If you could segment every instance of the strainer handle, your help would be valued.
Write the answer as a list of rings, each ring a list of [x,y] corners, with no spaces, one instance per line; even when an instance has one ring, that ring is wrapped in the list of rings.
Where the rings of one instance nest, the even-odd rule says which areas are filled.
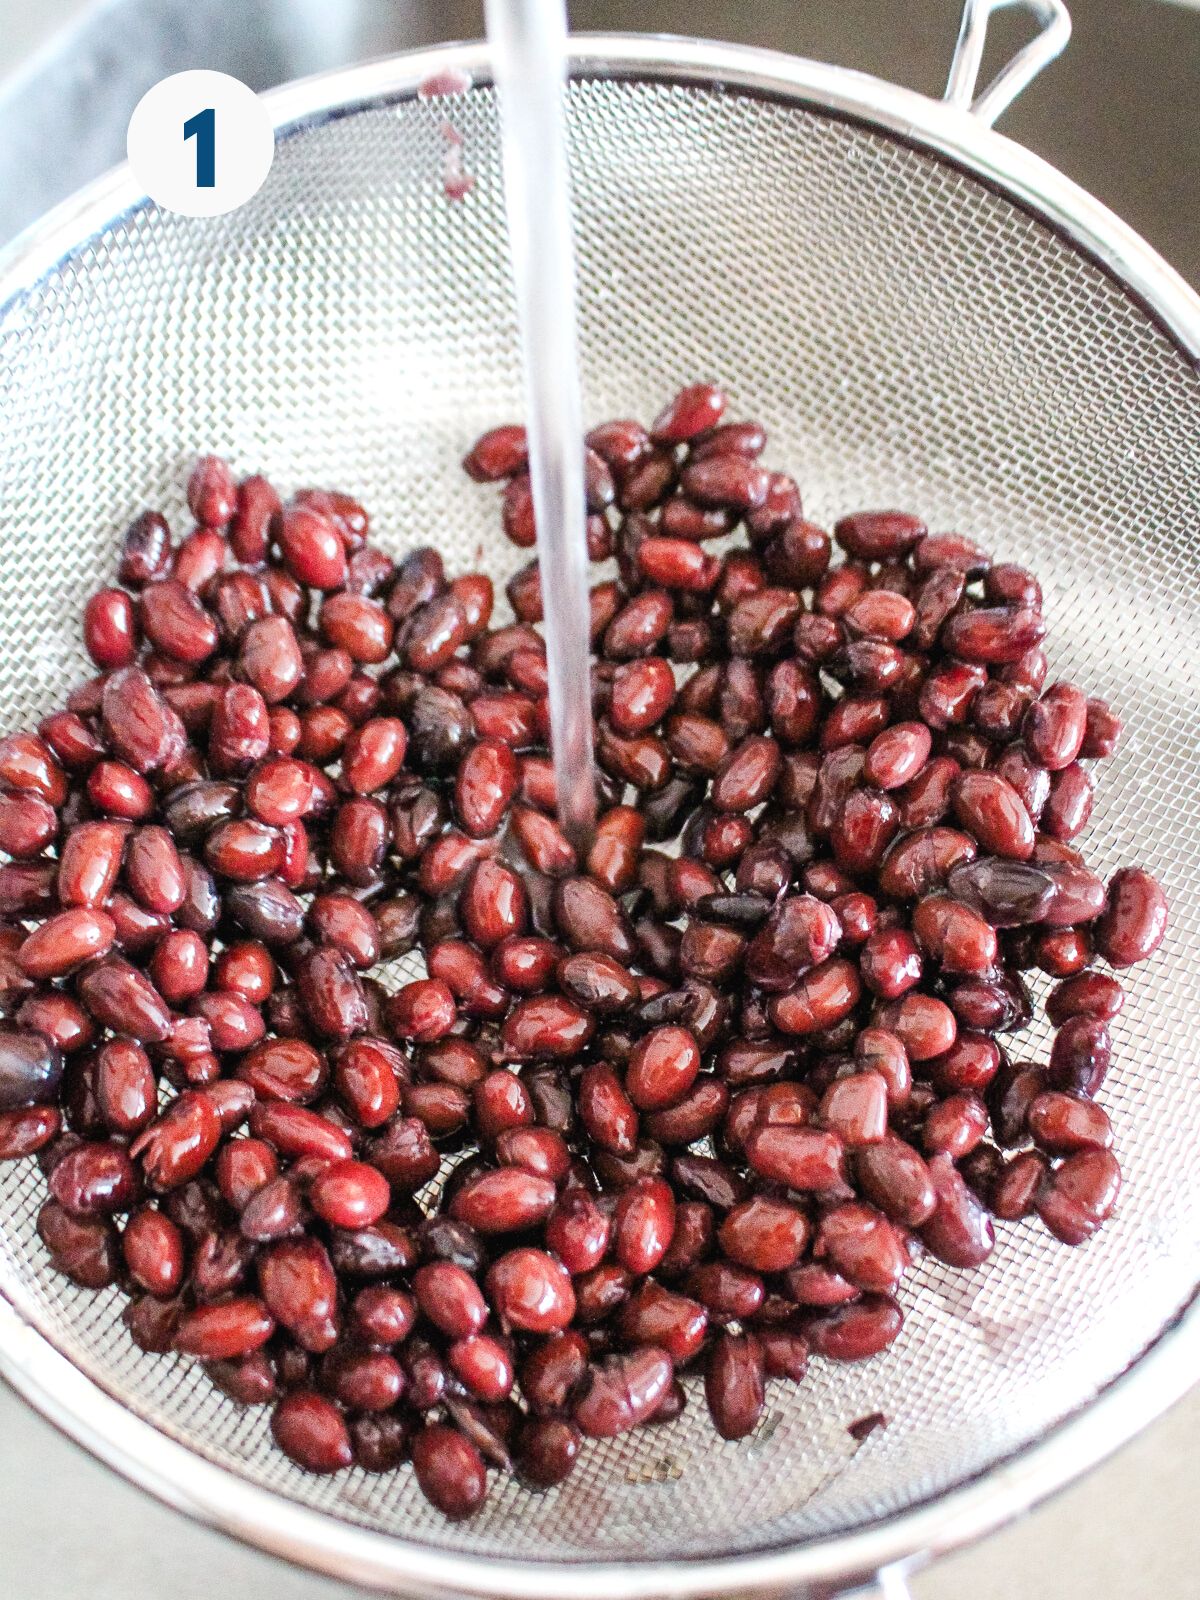
[[[966,0],[944,99],[949,104],[962,108],[990,127],[1025,88],[1051,62],[1062,53],[1071,35],[1071,18],[1062,0]],[[974,96],[990,18],[995,11],[1016,4],[1032,12],[1039,23],[1039,31],[1001,70],[978,96]]]

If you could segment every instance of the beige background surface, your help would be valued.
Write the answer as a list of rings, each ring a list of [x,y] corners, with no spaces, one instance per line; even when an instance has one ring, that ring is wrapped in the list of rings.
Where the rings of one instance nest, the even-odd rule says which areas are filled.
[[[298,1571],[198,1527],[129,1487],[65,1440],[0,1385],[0,1600],[334,1600],[354,1600],[356,1589]],[[1009,130],[1056,161],[1128,217],[1194,279],[1200,275],[1195,87],[1200,81],[1200,20],[1144,0],[1073,0],[1077,37],[1050,93],[1039,86],[1013,118]],[[1197,1494],[1199,1390],[1132,1444],[1051,1502],[974,1547],[936,1562],[913,1581],[915,1600],[1188,1600],[1200,1593],[1200,1498]],[[883,73],[891,59],[893,76],[933,91],[932,56],[942,63],[947,43],[943,0],[850,0],[808,5],[714,4],[656,6],[616,7],[618,25],[769,37],[771,43]],[[0,0],[0,79],[56,24],[79,9],[79,0]],[[863,27],[868,14],[878,16],[879,32]]]

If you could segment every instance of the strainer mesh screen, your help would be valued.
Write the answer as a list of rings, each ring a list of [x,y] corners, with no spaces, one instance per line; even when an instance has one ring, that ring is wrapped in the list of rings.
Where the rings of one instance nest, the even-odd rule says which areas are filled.
[[[119,1323],[119,1297],[78,1294],[49,1272],[32,1228],[43,1185],[29,1164],[0,1169],[0,1288],[72,1360],[151,1423],[244,1478],[356,1523],[463,1551],[535,1558],[628,1558],[730,1553],[852,1528],[965,1480],[1086,1402],[1156,1337],[1198,1277],[1200,1101],[1195,1089],[1198,815],[1200,385],[1190,365],[1121,288],[1059,237],[964,173],[872,131],[804,109],[715,91],[596,78],[570,92],[587,416],[651,415],[679,383],[704,375],[724,382],[734,414],[760,416],[772,434],[767,460],[798,475],[811,517],[889,503],[917,510],[936,528],[966,530],[1044,577],[1055,672],[1114,699],[1132,728],[1118,759],[1104,769],[1089,847],[1102,869],[1139,861],[1163,877],[1173,904],[1172,934],[1156,962],[1133,977],[1103,1100],[1113,1114],[1127,1189],[1117,1218],[1089,1248],[1067,1251],[1035,1224],[1008,1228],[985,1270],[963,1275],[927,1262],[905,1286],[906,1332],[889,1354],[858,1368],[819,1363],[798,1390],[774,1384],[759,1433],[737,1445],[717,1441],[697,1401],[676,1425],[590,1449],[567,1486],[541,1498],[500,1482],[477,1520],[451,1528],[426,1506],[407,1473],[307,1478],[271,1447],[264,1411],[239,1411],[184,1362],[138,1354]],[[503,225],[494,101],[482,88],[442,105],[411,100],[322,122],[282,141],[266,188],[239,213],[211,223],[140,211],[84,245],[0,321],[0,701],[5,729],[48,711],[85,663],[76,642],[83,597],[112,573],[114,539],[136,509],[161,504],[184,526],[180,487],[194,453],[213,448],[284,486],[342,485],[364,499],[387,549],[432,541],[458,570],[481,560],[503,578],[518,558],[497,536],[496,496],[461,479],[456,463],[478,430],[519,413],[520,381]],[[464,204],[448,203],[439,184],[447,109],[478,184]],[[846,1425],[878,1409],[890,1423],[857,1445]],[[1023,1053],[1045,1058],[1048,1031],[1037,1024]]]

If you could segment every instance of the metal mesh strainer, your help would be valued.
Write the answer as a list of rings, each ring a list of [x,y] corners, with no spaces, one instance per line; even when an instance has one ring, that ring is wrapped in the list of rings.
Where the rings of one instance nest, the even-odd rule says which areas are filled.
[[[696,1404],[673,1426],[591,1449],[567,1486],[543,1498],[500,1484],[476,1521],[451,1528],[423,1502],[407,1475],[307,1478],[271,1447],[264,1413],[239,1411],[186,1364],[136,1352],[120,1324],[117,1295],[82,1295],[51,1274],[33,1228],[42,1182],[28,1164],[0,1168],[0,1367],[72,1432],[166,1497],[266,1545],[350,1576],[404,1587],[556,1594],[702,1592],[848,1576],[962,1535],[1067,1476],[1181,1389],[1196,1322],[1172,1334],[1200,1275],[1200,1105],[1195,1086],[1200,859],[1196,732],[1200,719],[1200,377],[1200,307],[1138,240],[1055,174],[960,110],[810,63],[693,42],[603,39],[579,46],[570,96],[587,415],[649,414],[680,381],[711,374],[771,430],[770,460],[796,473],[814,518],[875,502],[911,505],[937,527],[959,526],[1044,575],[1056,673],[1074,676],[1127,711],[1133,733],[1104,776],[1089,846],[1103,869],[1138,860],[1161,876],[1173,901],[1173,932],[1156,962],[1133,978],[1107,1090],[1127,1185],[1119,1216],[1086,1250],[1064,1251],[1036,1226],[1009,1228],[984,1271],[961,1275],[928,1261],[906,1286],[907,1330],[891,1354],[858,1369],[819,1364],[801,1388],[773,1387],[763,1428],[741,1445],[719,1443]],[[503,222],[496,116],[482,49],[458,48],[354,70],[280,93],[278,157],[264,190],[236,214],[193,222],[143,204],[121,174],[26,244],[1,280],[0,380],[1,698],[6,728],[44,714],[84,665],[76,643],[82,598],[112,570],[114,539],[133,510],[154,503],[183,514],[179,485],[194,453],[212,447],[284,484],[341,483],[364,498],[387,547],[433,540],[459,568],[479,561],[506,577],[516,555],[498,539],[494,498],[461,480],[457,460],[478,430],[519,410],[520,378]],[[438,177],[448,108],[478,183],[467,203],[447,204]],[[421,79],[457,63],[478,85],[450,105],[418,101]],[[856,1444],[846,1425],[878,1409],[891,1425]],[[965,30],[957,97],[970,96],[975,35]],[[1027,1053],[1046,1052],[1040,1024]]]

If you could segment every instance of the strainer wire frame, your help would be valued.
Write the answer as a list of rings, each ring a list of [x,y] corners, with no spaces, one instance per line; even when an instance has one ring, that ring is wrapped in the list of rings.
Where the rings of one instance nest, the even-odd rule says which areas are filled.
[[[134,1414],[73,1364],[0,1293],[0,1375],[55,1426],[135,1484],[172,1506],[253,1546],[350,1582],[421,1595],[486,1594],[532,1600],[598,1600],[835,1591],[914,1568],[925,1560],[983,1535],[1052,1493],[1125,1443],[1185,1393],[1200,1371],[1200,1286],[1193,1286],[1175,1320],[1099,1396],[1041,1436],[954,1489],[853,1531],[736,1556],[617,1562],[520,1561],[459,1554],[361,1528],[292,1502],[205,1460]],[[1015,202],[1109,272],[1168,334],[1190,363],[1200,368],[1200,301],[1179,275],[1121,220],[1042,159],[993,131],[987,123],[1003,106],[985,92],[972,111],[960,81],[954,103],[940,102],[871,76],[753,47],[664,36],[596,34],[572,37],[569,68],[572,79],[621,78],[756,96],[859,123],[951,163]],[[338,117],[411,99],[434,74],[461,71],[482,87],[492,81],[486,45],[460,44],[409,53],[301,80],[264,95],[279,142]],[[32,290],[50,270],[146,202],[128,167],[123,165],[65,202],[0,254],[0,310]]]

